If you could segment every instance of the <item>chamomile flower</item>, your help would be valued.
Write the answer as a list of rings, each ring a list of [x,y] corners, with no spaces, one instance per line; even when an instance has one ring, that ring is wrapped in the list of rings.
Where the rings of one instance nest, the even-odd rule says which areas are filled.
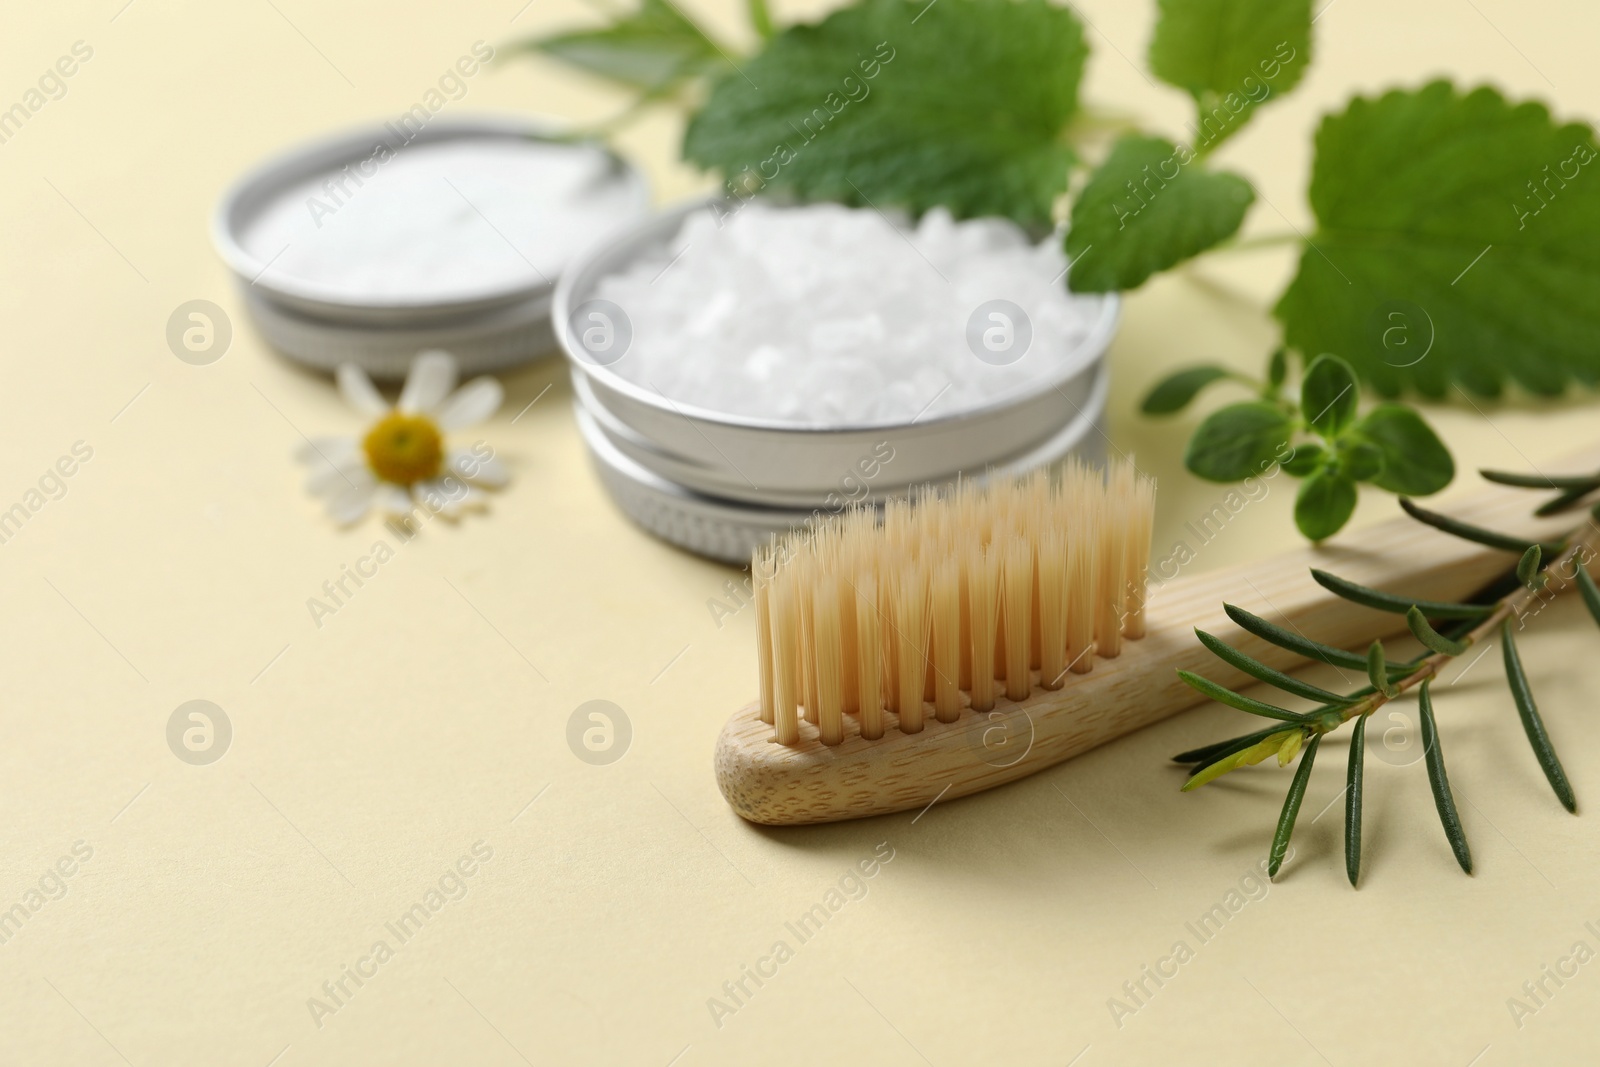
[[[341,525],[353,525],[373,511],[395,518],[409,517],[419,509],[453,518],[486,502],[482,488],[498,489],[510,481],[505,466],[485,444],[449,447],[444,435],[471,427],[494,415],[503,401],[503,388],[492,377],[479,377],[456,389],[458,370],[455,358],[444,351],[421,352],[413,361],[397,403],[391,408],[362,369],[348,362],[337,369],[337,385],[346,402],[374,421],[357,437],[328,436],[312,438],[297,450],[296,457],[310,468],[306,489],[324,501],[329,515]]]

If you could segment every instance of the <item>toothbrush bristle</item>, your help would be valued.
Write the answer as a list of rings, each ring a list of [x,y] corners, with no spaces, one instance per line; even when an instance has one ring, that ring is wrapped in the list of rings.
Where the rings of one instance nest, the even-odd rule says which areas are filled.
[[[1000,693],[1013,702],[1026,699],[1035,686],[1057,690],[1070,674],[1091,671],[1095,659],[1118,656],[1122,640],[1143,637],[1145,589],[1154,505],[1154,482],[1125,460],[1102,472],[1072,460],[1055,477],[1041,470],[1021,479],[961,484],[950,490],[887,503],[880,518],[872,507],[853,508],[757,550],[752,560],[760,674],[760,716],[783,746],[800,744],[804,720],[824,745],[839,745],[852,730],[873,741],[892,729],[909,734],[921,732],[928,716],[940,723],[956,722],[966,710],[989,711]]]

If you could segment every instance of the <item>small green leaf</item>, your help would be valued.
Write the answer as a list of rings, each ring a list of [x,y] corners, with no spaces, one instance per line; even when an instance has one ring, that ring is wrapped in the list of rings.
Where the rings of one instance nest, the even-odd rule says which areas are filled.
[[[1294,652],[1308,659],[1337,667],[1364,670],[1366,665],[1364,656],[1321,643],[1276,625],[1246,610],[1230,604],[1224,604],[1224,609],[1229,618],[1247,632],[1270,643]]]
[[[1364,735],[1367,715],[1360,715],[1356,719],[1351,738],[1348,761],[1345,812],[1345,854],[1347,875],[1352,887],[1357,887],[1360,865],[1361,845],[1362,794],[1364,771]]]
[[[1463,642],[1449,639],[1436,631],[1429,623],[1421,610],[1414,605],[1406,613],[1406,621],[1411,631],[1424,646],[1435,652],[1453,657],[1461,655],[1469,646]]]
[[[1314,736],[1306,747],[1298,768],[1289,788],[1274,836],[1270,854],[1268,872],[1269,878],[1276,876],[1286,854],[1294,826],[1307,786],[1317,750],[1323,735],[1319,733]]]
[[[1354,435],[1347,434],[1338,444],[1338,464],[1351,480],[1358,482],[1370,482],[1383,472],[1385,465],[1384,454],[1377,446]]]
[[[1424,760],[1437,811],[1447,839],[1460,866],[1469,875],[1472,871],[1470,851],[1448,781],[1433,712],[1430,690],[1431,679],[1423,682],[1420,688],[1419,705]]]
[[[1302,483],[1297,493],[1294,510],[1294,518],[1297,527],[1304,536],[1313,541],[1321,541],[1338,532],[1348,521],[1356,506],[1358,495],[1356,483],[1341,472],[1324,467],[1316,471]]]
[[[1310,573],[1318,583],[1331,592],[1353,602],[1379,610],[1400,614],[1407,614],[1412,606],[1418,606],[1429,618],[1464,619],[1478,619],[1493,613],[1495,606],[1421,600],[1397,596],[1357,584],[1320,570],[1313,568]]]
[[[1553,749],[1541,717],[1538,711],[1514,641],[1512,620],[1508,618],[1502,625],[1503,656],[1507,679],[1528,740],[1549,783],[1563,806],[1570,812],[1576,813],[1576,800],[1563,768]]]
[[[1287,736],[1283,739],[1277,752],[1277,762],[1280,767],[1287,766],[1301,750],[1306,737],[1305,731],[1289,731]]]
[[[1082,24],[1070,9],[1040,0],[947,0],[931,5],[893,0],[863,0],[832,12],[815,24],[787,26],[742,68],[719,77],[684,133],[683,157],[730,179],[749,169],[773,193],[884,209],[901,208],[915,215],[941,205],[958,218],[995,215],[1044,232],[1052,225],[1052,205],[1065,190],[1075,154],[1063,133],[1077,111],[1079,85],[1087,52]]]
[[[1283,470],[1295,477],[1307,477],[1323,466],[1329,455],[1322,446],[1313,442],[1303,442],[1296,445],[1290,458],[1281,464]]]
[[[1287,350],[1280,346],[1271,355],[1268,365],[1268,385],[1271,390],[1275,391],[1282,386],[1287,377],[1288,363]]]
[[[1278,726],[1274,726],[1224,741],[1210,744],[1175,755],[1171,760],[1176,763],[1191,764],[1207,764],[1221,757],[1254,745],[1271,734],[1281,732],[1282,728]]]
[[[1534,542],[1485,529],[1421,507],[1407,497],[1400,497],[1401,508],[1415,520],[1457,537],[1493,548],[1524,554],[1530,547],[1540,547]],[[1548,550],[1558,553],[1563,546],[1559,542],[1540,543]]]
[[[1388,679],[1387,662],[1381,641],[1374,640],[1369,647],[1366,658],[1366,669],[1368,677],[1374,689],[1391,698],[1398,695],[1398,690]]]
[[[1184,670],[1178,670],[1178,675],[1186,684],[1214,700],[1248,713],[1289,722],[1300,723],[1307,721],[1306,716],[1238,694],[1203,677]]]
[[[1323,354],[1316,357],[1307,371],[1301,390],[1301,409],[1309,427],[1325,438],[1334,438],[1354,420],[1359,399],[1355,374],[1347,362],[1330,354]]]
[[[1565,511],[1582,502],[1600,486],[1599,484],[1590,486],[1567,489],[1540,505],[1534,512],[1536,517],[1545,517]]]
[[[642,0],[637,10],[600,29],[563,32],[523,42],[517,48],[544,54],[595,75],[646,92],[657,93],[689,79],[727,69],[729,64],[712,39],[668,0]]]
[[[1198,104],[1196,147],[1210,149],[1245,125],[1257,107],[1288,92],[1298,83],[1311,59],[1311,4],[1306,0],[1160,0],[1155,31],[1149,49],[1149,69],[1165,82],[1190,92]]]
[[[1358,439],[1372,444],[1382,454],[1382,470],[1370,479],[1377,486],[1390,492],[1412,496],[1426,496],[1445,488],[1454,477],[1454,463],[1448,450],[1429,426],[1415,411],[1403,405],[1390,403],[1377,406],[1361,419],[1351,431]]]
[[[1179,790],[1186,792],[1198,788],[1239,767],[1257,764],[1277,753],[1290,733],[1296,733],[1300,731],[1277,731],[1255,744],[1227,755],[1197,770]]]
[[[1219,366],[1205,365],[1188,368],[1178,371],[1159,382],[1147,395],[1141,407],[1143,413],[1149,415],[1169,414],[1184,409],[1208,384],[1233,377],[1232,372]]]
[[[766,0],[746,0],[747,13],[753,28],[764,41],[770,39],[774,33],[774,26]]]
[[[1195,632],[1201,643],[1225,662],[1242,672],[1294,695],[1329,705],[1353,704],[1354,700],[1321,688],[1278,671],[1233,648],[1211,634],[1197,628]]]
[[[1586,606],[1596,622],[1600,625],[1600,590],[1585,567],[1575,561],[1576,568],[1576,582]]]
[[[1593,475],[1565,476],[1548,476],[1541,474],[1530,475],[1516,472],[1506,472],[1484,469],[1478,472],[1487,481],[1512,487],[1536,489],[1559,489],[1563,490],[1582,489],[1587,490],[1600,489],[1600,477]]]
[[[1189,442],[1184,459],[1186,468],[1195,475],[1214,482],[1231,483],[1262,474],[1276,462],[1281,451],[1287,447],[1293,430],[1289,416],[1278,406],[1262,401],[1251,401],[1228,406],[1213,413],[1202,422]]]
[[[1542,555],[1541,545],[1533,544],[1528,546],[1517,564],[1516,573],[1518,581],[1523,585],[1531,588],[1539,584],[1539,573]]]
[[[1072,266],[1067,283],[1076,293],[1135,289],[1149,277],[1218,244],[1237,231],[1255,194],[1249,183],[1233,174],[1205,169],[1190,149],[1157,137],[1125,136],[1115,144],[1110,154],[1073,201],[1064,250]]]

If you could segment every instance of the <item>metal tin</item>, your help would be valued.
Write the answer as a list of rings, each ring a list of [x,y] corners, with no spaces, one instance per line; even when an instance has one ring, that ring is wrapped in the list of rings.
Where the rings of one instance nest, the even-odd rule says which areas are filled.
[[[505,368],[549,353],[554,346],[548,317],[555,281],[529,262],[529,276],[464,288],[441,299],[352,297],[336,288],[273,269],[273,259],[249,248],[245,236],[252,223],[296,186],[325,173],[370,160],[380,144],[396,155],[410,146],[466,142],[556,140],[553,125],[518,117],[435,118],[416,132],[400,130],[390,123],[359,128],[317,141],[266,161],[239,180],[221,199],[212,221],[212,242],[233,273],[250,314],[269,343],[290,358],[325,370],[349,359],[382,378],[402,377],[413,355],[426,347],[453,350],[466,373]],[[647,214],[650,196],[644,175],[608,149],[593,144],[606,158],[605,182],[614,182],[617,199],[628,206],[616,226],[626,226]]]

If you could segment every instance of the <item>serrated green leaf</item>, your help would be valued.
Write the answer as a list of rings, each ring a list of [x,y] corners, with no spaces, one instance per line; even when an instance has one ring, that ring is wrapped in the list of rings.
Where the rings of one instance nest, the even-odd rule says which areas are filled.
[[[832,13],[818,24],[787,27],[744,70],[718,78],[706,103],[685,130],[684,158],[732,177],[749,169],[766,187],[801,197],[906,209],[915,215],[942,204],[957,217],[1000,215],[1041,231],[1050,225],[1052,201],[1065,189],[1073,153],[1061,134],[1077,109],[1079,83],[1087,51],[1081,25],[1069,9],[1038,0],[948,0],[932,5],[895,0],[868,0]]]
[[[1293,829],[1306,789],[1322,735],[1317,733],[1306,746],[1298,768],[1289,788],[1275,832],[1269,857],[1268,878],[1276,876],[1286,854]]]
[[[1073,265],[1068,278],[1070,289],[1081,292],[1135,289],[1151,276],[1220,243],[1237,231],[1254,196],[1249,183],[1232,174],[1206,170],[1188,149],[1156,137],[1130,136],[1121,138],[1072,203],[1070,227],[1065,238],[1066,255]]]
[[[1412,496],[1426,496],[1445,488],[1453,478],[1455,471],[1453,460],[1448,450],[1429,426],[1415,411],[1401,404],[1388,403],[1379,405],[1362,418],[1351,431],[1352,436],[1375,446],[1382,455],[1382,469],[1369,480],[1378,487],[1394,493]]]
[[[1472,871],[1470,851],[1448,781],[1433,712],[1430,689],[1431,679],[1422,682],[1419,695],[1419,713],[1425,764],[1439,817],[1446,836],[1459,865],[1468,875]]]
[[[1362,714],[1356,718],[1351,737],[1347,771],[1347,784],[1345,798],[1345,853],[1347,876],[1353,888],[1357,886],[1360,866],[1361,843],[1362,796],[1364,773],[1364,735],[1367,716]]]
[[[1349,364],[1336,356],[1321,354],[1312,362],[1302,383],[1301,396],[1301,411],[1309,427],[1325,438],[1333,438],[1354,420],[1359,399],[1355,374]]]
[[[1225,662],[1244,673],[1293,695],[1328,705],[1342,705],[1353,703],[1353,699],[1326,690],[1276,670],[1233,648],[1213,635],[1196,628],[1195,633],[1205,647]]]
[[[1313,472],[1300,486],[1297,492],[1294,509],[1294,520],[1301,534],[1315,542],[1332,536],[1345,525],[1354,511],[1358,498],[1358,491],[1355,482],[1338,470],[1324,467]]]
[[[517,49],[541,53],[598,76],[647,92],[658,92],[693,77],[728,70],[729,62],[705,32],[667,0],[641,0],[638,10],[598,29],[563,32],[519,43]]]
[[[1228,406],[1213,413],[1202,422],[1188,443],[1184,460],[1186,468],[1193,474],[1211,481],[1229,483],[1260,475],[1268,470],[1288,444],[1293,432],[1293,425],[1288,415],[1278,406],[1262,401],[1250,401]]]
[[[1190,92],[1198,104],[1196,146],[1208,150],[1246,124],[1256,107],[1288,92],[1297,84],[1310,60],[1311,10],[1310,0],[1160,0],[1158,20],[1149,50],[1149,67],[1161,80]]]
[[[1462,654],[1469,647],[1466,643],[1453,640],[1442,635],[1431,626],[1420,609],[1413,605],[1406,614],[1406,621],[1411,631],[1423,645],[1434,652],[1454,657]]]
[[[1538,395],[1558,394],[1570,382],[1600,380],[1600,302],[1592,297],[1600,286],[1600,181],[1588,170],[1597,156],[1594,132],[1582,124],[1559,125],[1538,103],[1513,104],[1489,87],[1463,94],[1441,80],[1415,90],[1353,100],[1343,113],[1326,117],[1318,131],[1309,198],[1318,223],[1294,280],[1275,308],[1289,344],[1302,350],[1342,354],[1383,395],[1397,395],[1407,388],[1442,397],[1454,383],[1478,395],[1497,395],[1508,377]]]
[[[1501,626],[1504,664],[1508,683],[1528,740],[1547,779],[1558,799],[1569,812],[1576,812],[1575,796],[1561,764],[1554,751],[1533,696],[1515,644],[1512,620],[1508,618]]]
[[[1233,377],[1233,373],[1225,368],[1211,365],[1204,365],[1182,369],[1168,376],[1151,389],[1142,404],[1141,411],[1148,415],[1170,414],[1179,411],[1188,405],[1202,389],[1215,382]]]
[[[1419,607],[1429,618],[1478,619],[1493,613],[1495,606],[1421,600],[1387,593],[1354,583],[1313,567],[1311,574],[1318,583],[1331,592],[1353,602],[1379,610],[1406,615],[1412,606]]]
[[[1451,535],[1489,547],[1511,552],[1524,553],[1530,548],[1543,546],[1553,551],[1559,551],[1562,546],[1555,542],[1537,544],[1526,539],[1503,534],[1467,523],[1439,513],[1424,509],[1408,498],[1402,497],[1400,503],[1403,510],[1414,519]]]
[[[1207,697],[1231,707],[1252,714],[1287,722],[1302,723],[1307,721],[1307,716],[1241,695],[1203,677],[1185,670],[1180,670],[1176,673],[1187,684]]]

